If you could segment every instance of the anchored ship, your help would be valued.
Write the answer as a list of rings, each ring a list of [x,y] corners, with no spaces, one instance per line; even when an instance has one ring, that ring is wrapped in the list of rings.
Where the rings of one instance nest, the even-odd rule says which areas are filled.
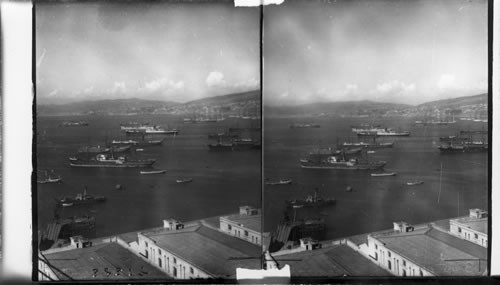
[[[95,196],[88,194],[87,195],[86,188],[85,188],[83,193],[78,193],[75,198],[69,198],[65,197],[60,199],[56,199],[56,202],[58,206],[67,207],[77,205],[86,204],[90,204],[104,202],[107,200],[104,196]]]
[[[130,167],[132,168],[151,167],[155,163],[154,159],[137,160],[133,159],[129,159],[125,156],[121,156],[115,159],[112,155],[101,154],[97,154],[94,158],[87,159],[83,158],[70,158],[70,166],[75,167],[99,167],[103,168],[107,167],[120,168],[126,168]]]
[[[160,145],[163,143],[163,139],[159,140],[133,140],[129,139],[131,140],[113,140],[111,143],[111,145],[123,145],[144,146],[149,146]]]
[[[327,199],[318,196],[317,194],[317,190],[315,190],[314,195],[310,195],[305,198],[307,199],[300,199],[290,200],[286,201],[287,206],[290,207],[294,208],[311,207],[318,207],[331,205],[335,204],[336,200],[333,198],[325,198]]]
[[[347,159],[344,152],[339,153],[341,154],[321,155],[309,156],[309,158],[300,160],[302,168],[311,169],[327,169],[350,170],[376,170],[381,169],[385,166],[386,162],[384,161],[366,161],[360,160],[356,158]]]
[[[386,129],[382,129],[375,131],[360,131],[355,133],[359,136],[409,136],[411,132],[407,131],[403,131],[399,132],[389,128],[384,128]]]
[[[320,126],[319,124],[309,123],[295,123],[291,125],[290,126],[291,129],[298,128],[320,128]]]

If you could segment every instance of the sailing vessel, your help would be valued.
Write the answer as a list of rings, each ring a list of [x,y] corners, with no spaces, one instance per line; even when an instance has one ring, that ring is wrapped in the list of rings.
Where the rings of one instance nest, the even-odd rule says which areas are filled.
[[[45,171],[44,172],[44,178],[39,179],[38,178],[37,183],[41,184],[52,183],[58,183],[62,181],[62,178],[60,176],[54,177],[53,177]],[[52,173],[54,172],[52,171],[51,171]]]

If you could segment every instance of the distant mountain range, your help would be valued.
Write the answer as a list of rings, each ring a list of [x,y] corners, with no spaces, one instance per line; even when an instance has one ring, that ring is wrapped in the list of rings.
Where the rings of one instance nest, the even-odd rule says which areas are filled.
[[[141,114],[164,113],[172,113],[176,114],[196,112],[204,108],[210,109],[215,107],[222,108],[229,105],[240,104],[244,105],[248,102],[260,102],[260,91],[256,90],[242,93],[211,97],[195,100],[184,103],[154,100],[146,100],[134,98],[130,99],[99,100],[91,101],[84,101],[57,105],[53,104],[41,104],[37,105],[37,114],[49,116],[68,115],[103,114],[109,115],[118,114]]]
[[[69,115],[102,114],[110,115],[119,114],[174,114],[181,115],[206,113],[210,112],[225,113],[243,113],[249,110],[254,113],[260,113],[261,94],[259,90],[245,92],[205,98],[183,103],[137,99],[128,99],[85,101],[60,105],[37,105],[37,115]],[[413,105],[378,102],[366,100],[362,101],[328,102],[314,103],[291,106],[263,106],[263,111],[266,116],[302,116],[327,114],[366,115],[381,115],[389,113],[414,112],[429,109],[452,109],[470,105],[488,104],[488,94],[478,94],[480,95],[469,96],[428,102],[414,106]]]
[[[439,108],[457,108],[469,105],[486,104],[488,103],[488,93],[482,94],[455,98],[439,100],[424,103],[416,106],[418,108],[434,107]]]

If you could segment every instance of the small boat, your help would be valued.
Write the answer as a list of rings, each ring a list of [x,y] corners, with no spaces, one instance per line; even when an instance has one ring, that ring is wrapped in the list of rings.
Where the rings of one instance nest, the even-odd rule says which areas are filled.
[[[166,172],[166,170],[155,170],[151,171],[140,171],[140,174],[143,175],[161,174],[167,173]]]
[[[188,183],[193,181],[193,179],[191,178],[179,178],[175,181],[178,183]]]
[[[372,150],[368,150],[370,151],[367,151],[367,154],[372,154],[376,153],[376,152]]]
[[[145,150],[141,148],[137,148],[136,150],[137,152],[141,152]]]
[[[385,173],[371,173],[371,176],[374,177],[379,177],[390,176],[394,176],[398,173],[394,172],[387,172]]]
[[[349,186],[346,188],[346,192],[350,192],[354,189],[350,186]]]
[[[415,180],[413,181],[409,181],[405,183],[409,186],[413,186],[423,184],[424,182],[419,180]]]
[[[282,178],[278,180],[269,180],[264,183],[267,185],[285,185],[290,184],[292,183],[292,179],[284,178]]]

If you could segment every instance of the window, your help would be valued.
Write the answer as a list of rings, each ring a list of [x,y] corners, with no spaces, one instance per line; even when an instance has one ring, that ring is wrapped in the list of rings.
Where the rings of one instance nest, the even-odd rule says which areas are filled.
[[[255,240],[256,243],[260,242],[258,241],[258,237],[256,237]]]
[[[248,237],[248,231],[245,230],[244,233],[245,237]]]
[[[194,274],[194,270],[191,266],[190,268],[190,273],[193,274]]]
[[[420,268],[419,270],[420,276],[424,276],[423,272]]]
[[[403,266],[406,266],[406,262],[407,261],[403,260]]]
[[[478,234],[476,232],[474,235],[475,240],[476,239],[478,239]]]
[[[378,245],[376,243],[375,245],[375,249],[377,250],[378,249]]]
[[[458,233],[461,233],[462,231],[460,227],[458,227]]]
[[[158,248],[158,254],[161,255],[161,249]]]
[[[158,259],[158,264],[161,269],[162,266],[162,261],[160,256]]]
[[[173,263],[176,264],[176,258],[173,258]]]
[[[388,253],[388,257],[391,257],[391,252],[390,251],[386,252]]]
[[[145,240],[145,246],[147,249],[148,245],[148,244]]]
[[[173,269],[173,276],[176,277],[177,277],[177,269],[175,266]]]
[[[406,276],[406,272],[403,268],[402,272],[402,276],[405,277]]]
[[[228,230],[232,230],[232,226],[228,224]]]
[[[391,262],[392,261],[388,260],[388,269],[391,270],[392,269]]]

